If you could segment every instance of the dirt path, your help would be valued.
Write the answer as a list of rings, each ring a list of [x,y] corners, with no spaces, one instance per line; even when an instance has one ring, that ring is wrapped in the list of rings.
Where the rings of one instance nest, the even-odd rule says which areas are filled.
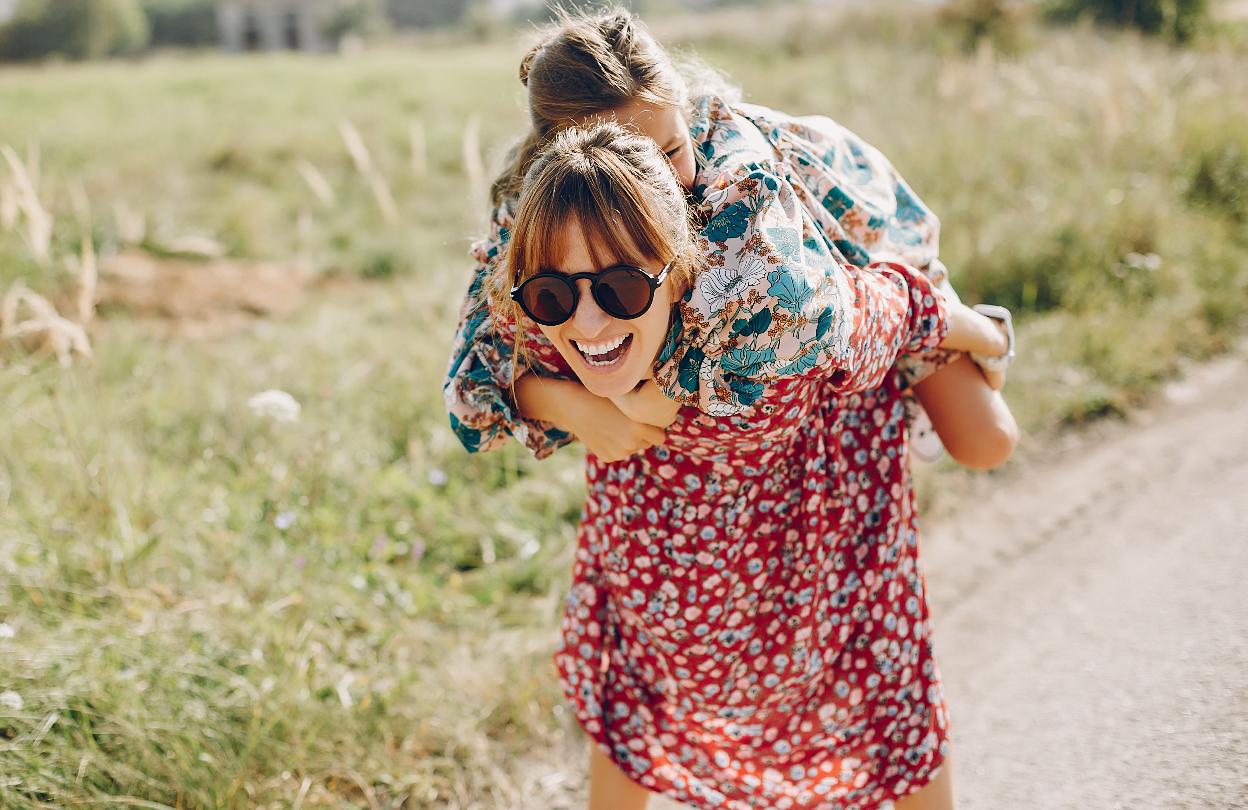
[[[1188,383],[1172,387],[1168,404],[1083,446],[1072,447],[988,490],[992,494],[925,533],[923,552],[935,615],[937,647],[955,728],[955,778],[960,808],[1248,808],[1248,440],[1248,363],[1238,358],[1206,367]]]

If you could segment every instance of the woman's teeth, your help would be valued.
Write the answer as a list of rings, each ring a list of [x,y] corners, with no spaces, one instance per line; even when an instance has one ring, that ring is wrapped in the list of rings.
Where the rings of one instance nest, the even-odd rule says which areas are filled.
[[[631,339],[631,335],[623,335],[612,340],[600,343],[590,343],[573,340],[571,341],[581,353],[589,366],[600,367],[612,365],[616,361],[624,354]]]

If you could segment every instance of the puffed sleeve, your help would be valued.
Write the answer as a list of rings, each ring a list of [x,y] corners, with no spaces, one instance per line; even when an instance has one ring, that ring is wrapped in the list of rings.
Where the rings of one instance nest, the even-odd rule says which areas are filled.
[[[917,353],[934,349],[947,331],[943,300],[922,273],[901,263],[876,263],[862,269],[848,262],[819,229],[789,183],[763,163],[744,166],[729,183],[706,196],[707,223],[699,233],[699,247],[707,263],[674,312],[672,329],[656,363],[655,382],[674,400],[717,416],[736,414],[756,404],[770,384],[789,376],[822,375],[839,391],[863,390],[878,386],[901,352]]]
[[[810,116],[781,121],[784,142],[811,190],[830,219],[820,223],[834,245],[853,265],[864,266],[883,261],[897,262],[921,270],[949,302],[959,300],[939,255],[940,220],[913,190],[906,180],[882,152],[847,128],[824,116]],[[941,351],[899,355],[896,365],[906,387],[915,384],[961,355],[955,351]]]
[[[544,458],[573,439],[570,435],[546,422],[524,418],[517,410],[511,393],[515,375],[515,325],[489,308],[486,286],[506,247],[512,217],[511,206],[505,201],[494,210],[488,236],[473,245],[472,254],[476,264],[461,310],[457,330],[453,340],[443,393],[452,428],[460,441],[469,452],[480,452],[500,447],[510,434],[522,443],[538,458]],[[534,328],[525,332],[525,340],[537,349],[538,356],[555,352]]]

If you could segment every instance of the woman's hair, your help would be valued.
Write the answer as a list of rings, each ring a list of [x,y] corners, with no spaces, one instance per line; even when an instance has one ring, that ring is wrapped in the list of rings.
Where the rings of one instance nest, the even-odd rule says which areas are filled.
[[[526,172],[542,145],[561,129],[591,116],[621,107],[635,100],[668,107],[687,107],[691,89],[696,93],[728,91],[727,83],[712,70],[689,58],[679,67],[631,12],[618,8],[595,12],[562,11],[523,58],[519,72],[520,80],[527,88],[531,130],[509,154],[506,167],[492,185],[491,197],[495,205],[518,194]]]
[[[541,269],[554,267],[563,257],[565,227],[571,223],[580,228],[592,252],[604,248],[621,261],[634,264],[673,262],[667,282],[678,294],[692,283],[697,255],[685,192],[665,156],[651,139],[634,133],[614,122],[562,130],[535,158],[525,178],[504,261],[500,262],[490,292],[494,309],[519,317],[519,308],[510,297],[511,287]],[[517,346],[523,345],[517,334]]]

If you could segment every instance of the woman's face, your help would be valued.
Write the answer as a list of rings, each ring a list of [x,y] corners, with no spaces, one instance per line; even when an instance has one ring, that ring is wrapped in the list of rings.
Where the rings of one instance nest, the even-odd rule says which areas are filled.
[[[591,124],[606,120],[614,120],[624,126],[635,128],[639,133],[652,139],[669,158],[682,186],[687,190],[693,187],[696,171],[693,145],[683,111],[678,107],[659,106],[646,102],[634,101],[599,115],[588,117],[582,124]]]
[[[579,295],[575,312],[569,320],[557,326],[539,325],[541,332],[557,349],[586,388],[598,396],[611,397],[626,394],[651,375],[653,364],[665,340],[672,303],[672,283],[670,279],[658,287],[648,310],[638,318],[627,320],[615,318],[602,310],[592,296],[588,278],[576,281]],[[568,275],[583,272],[597,272],[624,262],[604,245],[596,243],[591,251],[584,228],[573,218],[563,224],[561,241],[565,253],[551,270]],[[662,264],[650,263],[641,267],[653,277],[662,271]]]

